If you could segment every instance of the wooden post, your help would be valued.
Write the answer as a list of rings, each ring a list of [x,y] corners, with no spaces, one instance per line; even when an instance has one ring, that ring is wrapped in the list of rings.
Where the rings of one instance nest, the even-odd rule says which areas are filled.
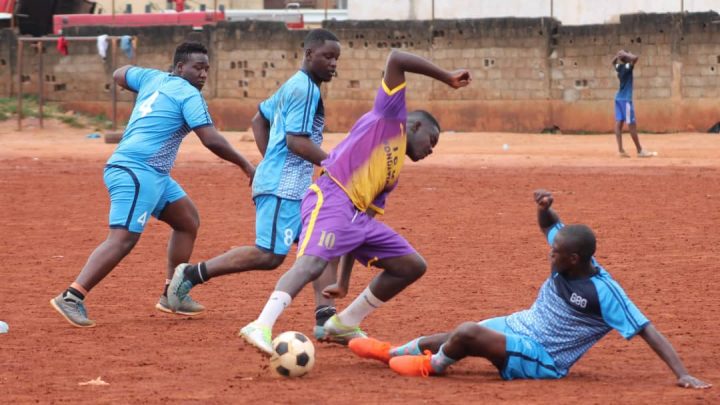
[[[111,83],[110,85],[112,101],[112,130],[115,131],[117,130],[117,97],[116,84],[112,75],[112,74],[116,68],[117,41],[116,38],[111,38]]]
[[[23,41],[19,40],[18,39],[17,58],[18,86],[17,101],[17,111],[18,121],[17,123],[18,131],[22,131],[22,99],[23,95],[22,88],[23,57],[22,59],[23,51]]]
[[[44,96],[44,73],[43,48],[44,50],[43,42],[39,41],[37,44],[37,48],[39,55],[38,82],[38,97],[39,119],[39,124],[40,128],[44,128],[43,116]]]

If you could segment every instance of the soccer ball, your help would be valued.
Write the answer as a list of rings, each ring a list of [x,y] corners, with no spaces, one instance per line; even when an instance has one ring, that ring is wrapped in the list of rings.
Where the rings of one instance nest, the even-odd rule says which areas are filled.
[[[286,377],[299,377],[306,374],[313,368],[315,360],[315,350],[314,346],[308,337],[299,332],[289,331],[281,334],[273,340],[272,345],[275,352],[270,359],[271,368],[280,375]]]

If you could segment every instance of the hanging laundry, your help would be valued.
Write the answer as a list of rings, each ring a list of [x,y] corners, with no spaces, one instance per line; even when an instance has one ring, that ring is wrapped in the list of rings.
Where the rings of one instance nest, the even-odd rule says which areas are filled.
[[[133,50],[132,37],[128,35],[125,35],[121,37],[120,42],[120,47],[126,55],[128,58],[132,59],[134,51]]]
[[[68,41],[62,36],[58,38],[56,49],[63,55],[68,55]]]
[[[97,37],[97,45],[98,53],[102,59],[105,59],[107,54],[108,42],[107,43],[108,37],[108,35],[104,34]]]

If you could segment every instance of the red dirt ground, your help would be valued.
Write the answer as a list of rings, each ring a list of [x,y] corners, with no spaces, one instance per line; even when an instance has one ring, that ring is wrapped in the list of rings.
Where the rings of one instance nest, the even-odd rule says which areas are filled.
[[[170,403],[420,403],[481,402],[602,404],[609,403],[719,403],[720,333],[718,328],[720,236],[720,136],[703,134],[640,135],[649,148],[660,151],[656,159],[617,159],[612,136],[489,134],[445,134],[436,152],[424,162],[407,165],[399,187],[390,199],[385,221],[407,237],[430,263],[426,276],[372,316],[363,325],[374,336],[400,343],[421,334],[451,329],[463,321],[501,315],[529,307],[548,272],[547,247],[536,226],[531,191],[542,186],[556,192],[556,208],[566,222],[584,222],[595,228],[599,238],[598,257],[641,309],[672,342],[693,374],[717,386],[704,392],[675,388],[672,374],[639,337],[627,343],[613,331],[574,366],[566,380],[502,382],[488,362],[472,358],[457,364],[445,378],[403,379],[381,365],[353,357],[345,347],[318,344],[316,369],[304,378],[289,381],[271,375],[264,359],[235,336],[238,328],[256,317],[278,278],[292,261],[272,273],[254,272],[216,279],[195,289],[192,295],[210,309],[199,320],[158,313],[153,307],[163,287],[167,227],[153,220],[135,250],[87,299],[90,316],[98,322],[96,329],[76,330],[51,309],[47,302],[74,279],[89,254],[106,235],[108,198],[102,182],[102,164],[115,147],[53,123],[17,134],[9,123],[0,124],[0,278],[0,318],[10,323],[10,333],[0,336],[0,397],[4,403]],[[254,212],[245,180],[237,169],[213,157],[191,134],[183,145],[174,174],[197,205],[203,221],[193,260],[202,260],[234,246],[253,243]],[[285,313],[274,331],[296,330],[311,334],[313,302],[308,287]],[[356,267],[349,297],[338,302],[341,309],[365,286],[374,272]],[[239,148],[257,160],[252,142],[241,142],[245,134],[227,134]],[[97,387],[77,385],[100,376],[110,385]],[[339,140],[329,135],[328,147]]]

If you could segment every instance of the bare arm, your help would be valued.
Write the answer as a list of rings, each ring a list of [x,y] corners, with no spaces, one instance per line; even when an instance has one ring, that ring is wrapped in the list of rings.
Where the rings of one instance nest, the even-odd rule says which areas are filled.
[[[253,118],[251,122],[252,129],[255,141],[258,148],[262,156],[264,157],[266,152],[269,139],[270,124],[264,116],[258,111]]]
[[[630,52],[624,50],[620,50],[617,55],[616,58],[623,59],[626,63],[630,63],[633,67],[639,58],[638,56],[633,54]]]
[[[319,167],[322,161],[327,158],[327,153],[325,152],[308,137],[301,135],[286,135],[286,142],[289,150],[290,150],[297,155]]]
[[[326,298],[342,298],[346,296],[349,288],[349,284],[353,266],[355,261],[353,255],[347,254],[341,257],[338,268],[339,274],[338,282],[325,288],[322,293]]]
[[[677,385],[684,388],[694,388],[699,389],[710,388],[711,384],[706,383],[690,375],[671,344],[652,324],[648,324],[639,334],[655,352],[668,366],[673,372],[677,378]]]
[[[130,65],[126,65],[116,69],[113,73],[113,79],[117,85],[129,91],[136,92],[136,91],[132,89],[127,85],[125,77],[128,70],[134,66]]]
[[[384,78],[385,84],[391,89],[395,88],[405,82],[405,72],[421,74],[435,79],[445,83],[454,88],[458,88],[466,86],[472,81],[468,70],[462,69],[454,71],[447,71],[436,65],[432,62],[419,56],[405,52],[394,50],[389,55],[386,64]]]
[[[545,234],[556,224],[560,221],[559,216],[550,208],[554,200],[552,194],[546,190],[541,189],[534,192],[534,198],[537,205],[537,214],[538,224]]]
[[[225,137],[220,134],[214,126],[210,125],[196,129],[195,132],[200,139],[204,146],[217,156],[225,160],[235,164],[242,169],[245,174],[252,180],[254,175],[255,167],[248,161],[229,143]]]

